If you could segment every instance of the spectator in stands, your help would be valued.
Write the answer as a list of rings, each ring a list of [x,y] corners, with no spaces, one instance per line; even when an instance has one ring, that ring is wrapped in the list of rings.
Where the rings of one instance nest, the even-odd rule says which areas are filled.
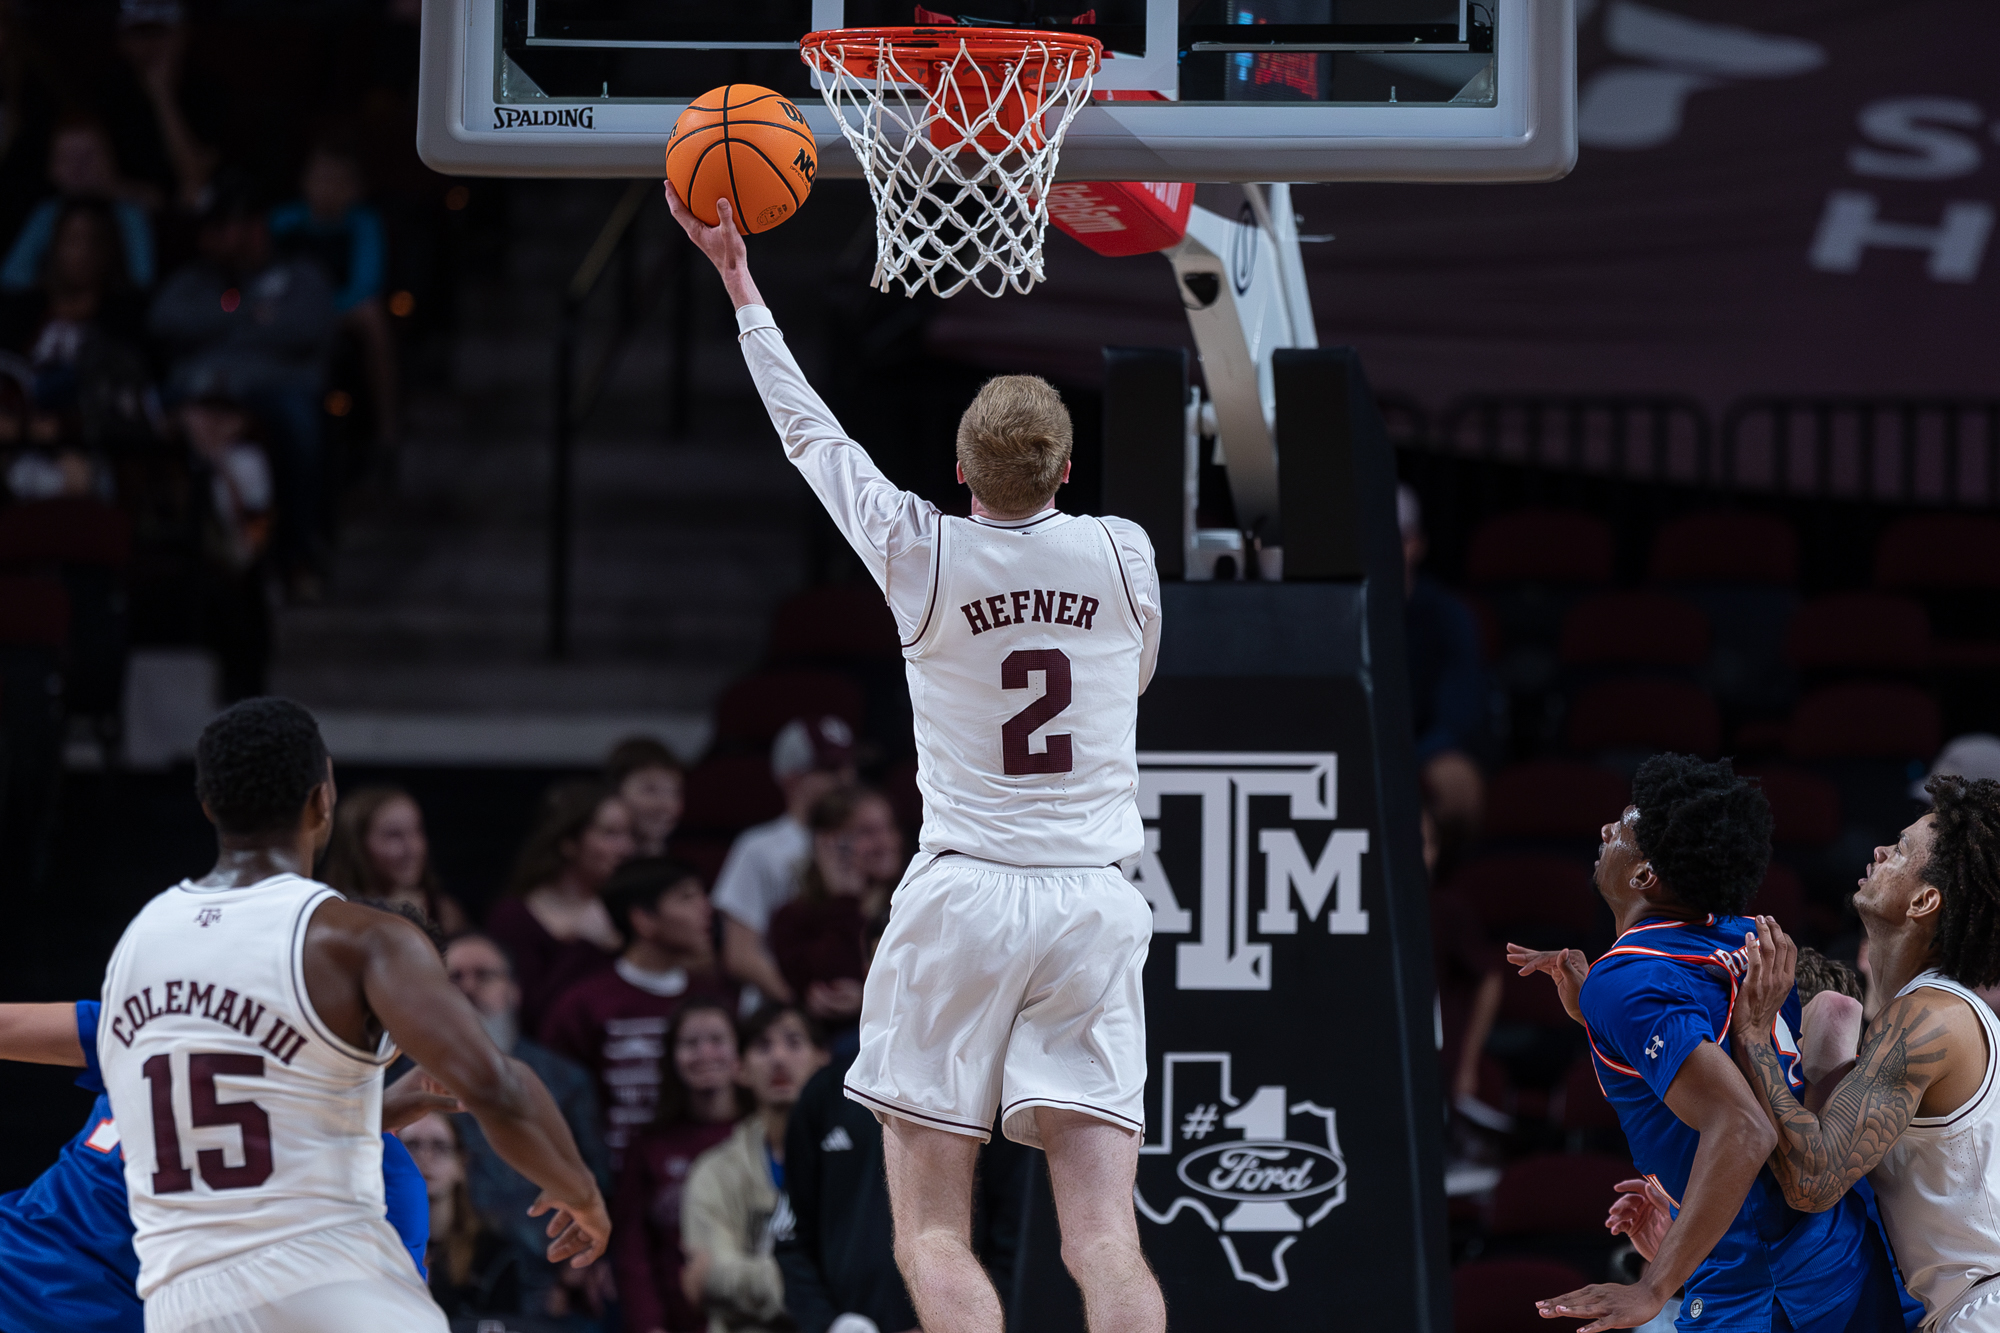
[[[488,936],[470,933],[451,939],[445,950],[447,976],[473,1005],[495,1045],[533,1070],[553,1097],[585,1161],[608,1193],[610,1179],[608,1157],[601,1137],[598,1100],[588,1071],[519,1033],[519,992],[506,953]],[[523,1259],[521,1265],[522,1309],[557,1314],[568,1308],[567,1288],[575,1273],[566,1265],[551,1265],[545,1260],[545,1220],[527,1216],[541,1190],[501,1159],[469,1112],[452,1118],[464,1145],[467,1183],[473,1206],[510,1238]]]
[[[84,116],[69,116],[58,124],[50,140],[48,179],[54,191],[34,206],[15,235],[0,268],[0,290],[21,291],[36,286],[56,242],[60,222],[69,206],[87,202],[105,211],[123,272],[137,288],[150,288],[156,276],[154,235],[142,188],[122,178],[110,138],[102,123]]]
[[[150,325],[169,358],[169,385],[179,393],[221,387],[244,400],[272,430],[279,500],[277,559],[295,596],[309,600],[318,595],[318,568],[324,559],[325,525],[320,396],[328,347],[338,318],[327,281],[313,263],[275,258],[268,229],[247,182],[219,181],[198,232],[200,257],[166,280],[152,306]]]
[[[462,906],[442,889],[429,858],[429,849],[421,808],[406,790],[388,786],[369,786],[341,795],[334,828],[320,878],[349,896],[408,905],[436,924],[448,939],[463,934],[471,924]]]
[[[1477,625],[1470,607],[1435,580],[1418,572],[1427,550],[1419,498],[1409,486],[1398,487],[1398,518],[1404,552],[1406,583],[1406,641],[1413,718],[1417,735],[1416,753],[1426,804],[1438,821],[1440,837],[1447,855],[1476,834],[1484,807],[1484,778],[1479,764],[1489,745],[1488,719],[1491,684],[1483,662]]]
[[[28,363],[33,405],[30,427],[31,460],[19,479],[9,478],[12,489],[25,498],[109,492],[110,473],[101,448],[148,432],[144,404],[150,385],[138,343],[143,334],[142,309],[127,280],[111,214],[103,203],[72,200],[59,208],[52,244],[43,255],[34,286],[0,296],[0,346],[20,354]]]
[[[107,118],[122,159],[148,187],[154,200],[170,198],[181,210],[198,211],[216,174],[219,158],[213,147],[222,121],[229,113],[225,95],[212,79],[183,80],[183,68],[187,37],[181,0],[120,0],[119,49],[124,62],[123,77],[105,89]]]
[[[1430,908],[1435,980],[1439,991],[1440,1054],[1449,1100],[1458,1107],[1477,1100],[1480,1060],[1498,1014],[1503,994],[1503,952],[1490,941],[1473,905],[1457,890],[1440,886],[1435,876],[1439,853],[1435,819],[1426,810],[1421,815],[1427,871],[1433,875]]]
[[[424,1178],[430,1209],[430,1238],[426,1257],[431,1293],[447,1316],[457,1318],[521,1313],[521,1254],[506,1236],[488,1226],[474,1206],[468,1189],[466,1153],[451,1119],[433,1112],[398,1133]]]
[[[540,1030],[545,1045],[593,1072],[598,1084],[605,1138],[615,1172],[632,1132],[654,1120],[670,1022],[682,1004],[698,997],[734,1002],[733,989],[721,975],[713,953],[712,910],[699,876],[685,866],[660,858],[626,862],[603,887],[602,898],[626,946],[611,969],[577,980],[555,1003]]]
[[[183,403],[175,414],[189,448],[189,470],[203,558],[201,609],[205,640],[217,656],[221,669],[223,698],[231,701],[264,693],[272,646],[272,625],[267,591],[268,553],[273,519],[274,489],[268,456],[251,437],[251,416],[238,399],[215,390]],[[449,933],[464,928],[462,914],[456,924],[439,921]],[[358,880],[349,891],[367,896]]]
[[[756,1108],[748,1090],[738,1080],[740,1065],[735,1022],[727,1006],[717,1000],[697,997],[681,1006],[668,1029],[665,1045],[670,1057],[663,1069],[655,1118],[629,1141],[615,1198],[613,1255],[627,1333],[705,1333],[707,1316],[682,1290],[681,1210],[688,1174],[699,1156],[728,1139],[737,1122]]]
[[[787,1192],[793,1215],[793,1234],[778,1239],[774,1250],[782,1275],[786,1309],[804,1333],[826,1333],[843,1314],[869,1319],[881,1333],[915,1332],[919,1323],[894,1258],[892,1218],[884,1173],[881,1125],[872,1112],[844,1096],[844,1076],[855,1055],[851,1052],[834,1060],[807,1081],[787,1122],[785,1155]],[[864,928],[863,953],[871,959],[885,919],[877,916]],[[992,1187],[998,1174],[982,1164],[982,1185]]]
[[[630,811],[607,785],[586,779],[556,785],[545,795],[537,822],[521,851],[505,899],[491,911],[487,931],[509,953],[522,994],[520,1007],[522,1030],[538,1032],[555,1000],[577,980],[610,969],[624,942],[598,891],[633,853]]]
[[[802,1087],[828,1060],[812,1022],[795,1005],[767,1004],[744,1023],[740,1038],[743,1082],[755,1097],[757,1112],[743,1120],[724,1143],[701,1156],[690,1171],[683,1200],[683,1294],[708,1312],[710,1333],[758,1333],[789,1328],[782,1279],[774,1253],[773,1223],[783,1192],[787,1121]]]
[[[272,210],[270,230],[279,252],[315,262],[331,282],[343,325],[360,344],[372,395],[379,439],[392,443],[398,414],[396,360],[384,295],[387,273],[387,232],[380,212],[366,202],[367,184],[359,147],[344,136],[327,136],[313,146],[300,176],[301,198]]]
[[[832,1037],[830,1046],[845,1055],[843,1040],[852,1041],[861,1003],[863,925],[886,911],[895,880],[878,878],[869,872],[891,865],[899,872],[901,835],[886,797],[867,787],[849,786],[834,789],[814,804],[807,818],[814,851],[802,874],[799,896],[771,916],[768,945],[792,994]]]
[[[685,772],[677,757],[663,744],[652,737],[634,736],[618,743],[606,759],[606,777],[631,811],[637,855],[649,857],[666,856],[668,841],[676,828],[684,807]]]
[[[819,797],[854,778],[853,735],[846,722],[830,715],[814,721],[800,718],[788,722],[772,743],[772,772],[785,797],[786,810],[777,818],[743,831],[732,846],[715,882],[714,904],[723,916],[723,962],[728,973],[770,997],[789,1002],[795,998],[764,942],[772,914],[798,892],[800,870],[813,849],[805,817]]]
[[[13,0],[0,0],[0,238],[13,238],[41,188],[58,98],[54,90],[49,61],[44,52],[34,45]]]

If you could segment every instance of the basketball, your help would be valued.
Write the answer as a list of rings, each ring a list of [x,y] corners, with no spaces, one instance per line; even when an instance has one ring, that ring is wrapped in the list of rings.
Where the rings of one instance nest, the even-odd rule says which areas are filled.
[[[677,119],[665,152],[666,178],[695,215],[711,226],[719,224],[716,200],[729,197],[739,231],[748,234],[766,231],[789,219],[807,199],[817,168],[816,144],[803,114],[792,101],[766,87],[733,83],[713,90],[696,99]]]

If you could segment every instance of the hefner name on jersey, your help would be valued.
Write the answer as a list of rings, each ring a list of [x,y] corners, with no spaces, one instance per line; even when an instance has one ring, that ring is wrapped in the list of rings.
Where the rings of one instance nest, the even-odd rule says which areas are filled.
[[[959,607],[975,636],[992,629],[1018,624],[1041,622],[1091,629],[1093,618],[1100,604],[1097,598],[1065,591],[1035,589],[1014,591],[976,599]]]

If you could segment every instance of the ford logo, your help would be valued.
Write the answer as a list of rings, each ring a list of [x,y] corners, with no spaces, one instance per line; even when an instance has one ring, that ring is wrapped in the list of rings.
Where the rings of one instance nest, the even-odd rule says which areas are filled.
[[[1300,1199],[1326,1192],[1343,1182],[1346,1168],[1342,1159],[1324,1147],[1289,1141],[1224,1142],[1186,1155],[1177,1165],[1177,1174],[1187,1186],[1214,1197],[1238,1201],[1282,1201]]]

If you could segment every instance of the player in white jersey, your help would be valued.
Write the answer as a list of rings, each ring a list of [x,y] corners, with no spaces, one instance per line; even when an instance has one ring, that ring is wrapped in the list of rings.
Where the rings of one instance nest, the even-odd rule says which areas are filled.
[[[1773,920],[1762,917],[1733,1020],[1736,1058],[1772,1114],[1781,1139],[1770,1163],[1790,1205],[1809,1212],[1827,1209],[1863,1175],[1868,1176],[1907,1289],[1923,1304],[1925,1333],[2000,1333],[2000,1021],[1972,989],[2000,983],[2000,782],[1941,775],[1927,782],[1935,810],[1904,830],[1894,847],[1879,847],[1853,899],[1868,936],[1876,995],[1891,997],[1869,1021],[1852,1064],[1813,1114],[1793,1097],[1771,1042],[1771,1018],[1792,982],[1797,949]]]
[[[1146,1057],[1141,977],[1152,930],[1150,907],[1116,867],[1143,851],[1144,831],[1136,806],[1136,704],[1152,673],[1161,623],[1151,544],[1134,523],[1059,513],[1053,498],[1069,474],[1071,423],[1054,389],[1031,376],[992,379],[960,420],[957,477],[971,489],[970,519],[951,517],[888,482],[807,385],[750,276],[744,243],[727,211],[712,229],[691,216],[668,186],[669,205],[692,239],[714,261],[734,302],[747,364],[786,450],[883,591],[900,630],[914,712],[924,819],[919,855],[900,885],[864,990],[859,1053],[846,1078],[846,1092],[881,1118],[897,1258],[926,1333],[1000,1333],[1001,1307],[969,1244],[974,1160],[997,1115],[1008,1138],[1046,1149],[1066,1263],[1081,1287],[1092,1333],[1160,1333],[1166,1322],[1159,1287],[1140,1250],[1132,1199],[1141,1130]]]
[[[128,926],[107,968],[98,1033],[99,1059],[121,1134],[148,1333],[396,1333],[447,1328],[384,1216],[380,1129],[383,1068],[401,1048],[476,1117],[501,1156],[545,1190],[533,1212],[551,1211],[549,1259],[589,1263],[603,1251],[609,1229],[603,1202],[556,1106],[533,1072],[495,1049],[471,1006],[448,980],[429,938],[403,917],[354,904],[307,876],[330,833],[335,797],[331,764],[312,716],[286,699],[248,699],[212,720],[197,745],[196,791],[219,836],[216,868],[155,897]]]

